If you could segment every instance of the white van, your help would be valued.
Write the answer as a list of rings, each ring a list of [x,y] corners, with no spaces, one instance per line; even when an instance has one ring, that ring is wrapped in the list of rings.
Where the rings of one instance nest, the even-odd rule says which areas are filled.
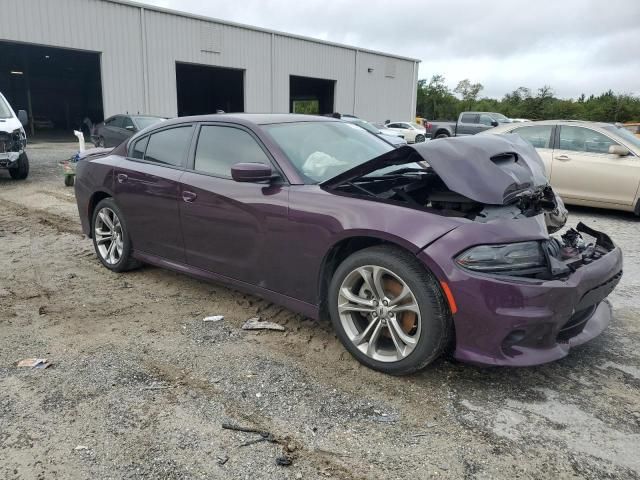
[[[29,171],[29,163],[26,151],[27,138],[24,127],[28,122],[27,114],[25,110],[19,110],[17,116],[0,91],[0,169],[7,169],[13,179],[23,179],[27,178]]]

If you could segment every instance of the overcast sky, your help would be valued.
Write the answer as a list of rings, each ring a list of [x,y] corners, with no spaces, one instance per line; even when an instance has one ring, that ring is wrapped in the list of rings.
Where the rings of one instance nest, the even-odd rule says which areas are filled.
[[[558,97],[576,97],[582,93],[600,93],[610,88],[617,92],[640,95],[640,0],[458,0],[452,1],[394,0],[143,0],[144,3],[307,36],[420,59],[419,78],[429,78],[434,74],[443,74],[452,89],[459,80],[466,78],[484,85],[481,96],[500,97],[520,86],[535,89],[545,84],[551,85]]]

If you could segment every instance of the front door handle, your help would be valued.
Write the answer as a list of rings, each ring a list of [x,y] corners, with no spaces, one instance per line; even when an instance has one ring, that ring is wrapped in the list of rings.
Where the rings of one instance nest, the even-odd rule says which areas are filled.
[[[194,202],[197,198],[197,194],[193,192],[189,191],[183,191],[182,193],[182,197],[185,202],[190,203]]]
[[[566,155],[558,155],[560,156],[556,156],[555,159],[565,161],[570,160],[570,157]]]
[[[127,181],[128,177],[129,176],[123,173],[118,173],[116,177],[117,177],[117,181],[120,183],[123,183]]]

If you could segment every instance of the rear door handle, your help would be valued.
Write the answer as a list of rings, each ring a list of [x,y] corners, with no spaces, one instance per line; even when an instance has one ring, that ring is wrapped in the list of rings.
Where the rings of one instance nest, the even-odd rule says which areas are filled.
[[[123,173],[118,173],[116,177],[117,177],[117,181],[120,183],[123,183],[127,181],[128,177],[129,176]]]
[[[555,159],[560,160],[566,161],[572,159],[569,156],[565,155],[558,155],[560,156],[556,156]]]
[[[197,194],[193,192],[189,191],[183,191],[182,193],[182,197],[185,202],[190,203],[194,202],[197,198]]]

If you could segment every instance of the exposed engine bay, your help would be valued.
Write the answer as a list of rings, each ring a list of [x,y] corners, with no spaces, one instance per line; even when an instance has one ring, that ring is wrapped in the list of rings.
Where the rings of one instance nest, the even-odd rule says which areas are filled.
[[[379,175],[368,175],[347,182],[337,186],[336,190],[350,194],[371,196],[380,200],[403,203],[410,207],[424,209],[433,213],[446,216],[466,218],[473,221],[486,222],[499,218],[518,218],[531,217],[544,212],[549,233],[553,233],[563,227],[567,218],[567,212],[562,201],[553,191],[549,185],[530,188],[513,194],[509,203],[502,205],[487,205],[450,190],[438,175],[428,165],[421,168],[406,168]]]

